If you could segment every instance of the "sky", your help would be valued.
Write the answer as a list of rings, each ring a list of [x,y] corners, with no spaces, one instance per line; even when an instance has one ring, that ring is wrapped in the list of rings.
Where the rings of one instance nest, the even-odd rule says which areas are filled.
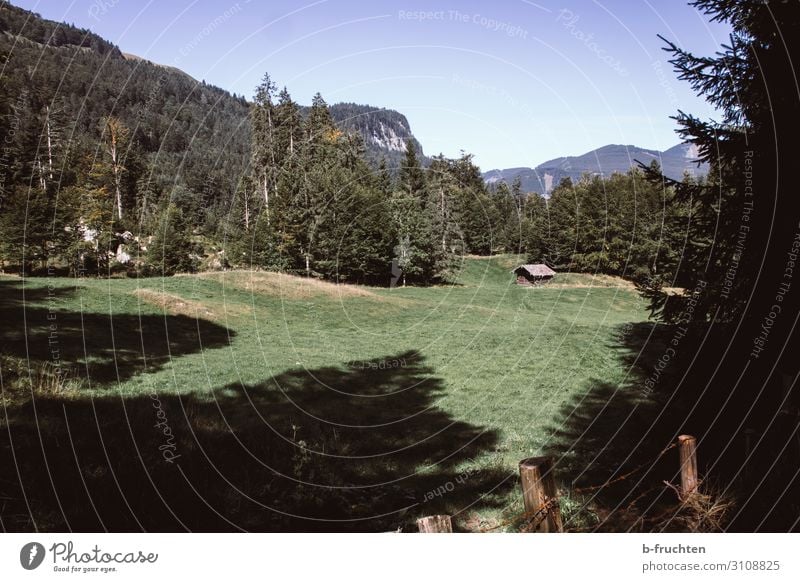
[[[176,66],[196,78],[250,98],[265,71],[299,103],[308,104],[317,91],[330,103],[346,101],[394,109],[404,113],[427,155],[458,156],[462,150],[472,154],[483,170],[536,165],[552,158],[580,154],[611,143],[663,150],[680,142],[671,116],[679,109],[704,117],[715,117],[715,112],[673,73],[658,33],[695,54],[712,55],[727,39],[728,29],[679,0],[593,0],[397,1],[304,0],[300,1],[212,0],[13,0],[14,4],[39,13],[44,17],[89,29],[129,52],[164,65]]]

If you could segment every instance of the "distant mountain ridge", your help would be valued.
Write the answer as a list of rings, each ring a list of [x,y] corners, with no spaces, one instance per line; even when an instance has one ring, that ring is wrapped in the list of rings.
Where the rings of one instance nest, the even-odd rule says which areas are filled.
[[[528,192],[536,191],[546,195],[564,178],[568,177],[574,181],[579,180],[584,174],[608,176],[616,172],[626,172],[636,165],[637,160],[648,165],[653,160],[658,161],[667,177],[681,179],[685,171],[694,176],[706,175],[708,169],[706,164],[697,165],[697,151],[695,145],[682,143],[663,151],[647,149],[631,145],[607,145],[578,156],[571,156],[556,158],[540,164],[534,168],[524,167],[491,170],[483,173],[484,180],[489,184],[505,181],[510,184],[519,176],[523,191]]]

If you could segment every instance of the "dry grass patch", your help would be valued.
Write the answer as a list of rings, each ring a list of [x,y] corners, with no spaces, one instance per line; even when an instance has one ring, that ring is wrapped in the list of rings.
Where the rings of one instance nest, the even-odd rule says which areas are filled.
[[[629,290],[635,290],[636,288],[633,282],[614,276],[599,274],[565,273],[558,273],[550,282],[537,286],[533,286],[530,288],[617,288]]]
[[[132,292],[142,301],[157,307],[173,315],[183,315],[196,318],[213,319],[224,319],[225,315],[240,315],[246,311],[245,306],[233,305],[227,305],[213,308],[202,302],[184,298],[180,296],[147,288],[139,288]]]
[[[317,279],[295,276],[281,273],[254,271],[231,271],[227,272],[203,273],[196,276],[203,278],[215,280],[240,289],[255,293],[279,296],[289,299],[300,299],[318,296],[324,296],[341,298],[358,297],[382,299],[373,292],[359,286],[333,283]]]

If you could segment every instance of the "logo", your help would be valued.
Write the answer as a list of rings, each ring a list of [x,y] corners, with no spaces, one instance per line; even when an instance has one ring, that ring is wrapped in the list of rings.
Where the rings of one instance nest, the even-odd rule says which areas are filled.
[[[42,544],[35,542],[30,542],[23,546],[20,552],[20,562],[23,568],[27,570],[33,570],[40,566],[45,557],[45,549]]]

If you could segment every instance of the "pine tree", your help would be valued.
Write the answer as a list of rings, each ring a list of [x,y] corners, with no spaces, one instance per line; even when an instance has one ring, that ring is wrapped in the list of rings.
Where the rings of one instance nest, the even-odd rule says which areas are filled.
[[[293,225],[294,240],[297,244],[302,263],[302,268],[306,276],[311,276],[314,269],[315,257],[320,257],[319,248],[320,238],[325,236],[324,229],[332,225],[329,220],[335,221],[335,216],[330,216],[336,207],[336,198],[340,193],[337,182],[337,154],[336,150],[341,133],[336,128],[330,115],[327,104],[318,92],[312,99],[312,105],[304,127],[305,141],[301,154],[301,175],[296,177],[300,182]]]
[[[282,171],[288,166],[288,161],[296,155],[296,151],[302,139],[302,118],[299,107],[292,99],[285,86],[278,95],[278,102],[275,108],[275,116],[276,164]]]
[[[463,250],[474,254],[485,255],[491,254],[495,245],[500,225],[500,219],[497,210],[489,196],[479,168],[474,164],[472,155],[462,152],[462,156],[450,162],[450,171],[458,187],[454,192],[454,213],[458,218],[459,229],[463,238]]]
[[[425,181],[425,176],[418,159],[416,149],[411,140],[406,140],[405,145],[405,158],[400,168],[399,181],[399,185],[403,192],[411,198],[421,199],[424,197]]]
[[[796,143],[800,130],[800,95],[797,84],[797,56],[800,52],[800,3],[756,0],[699,0],[692,4],[714,20],[729,24],[733,33],[714,57],[696,56],[667,41],[667,47],[678,75],[715,108],[720,121],[704,120],[679,110],[676,117],[682,137],[697,146],[701,159],[711,165],[707,181],[670,181],[659,173],[643,168],[655,183],[665,181],[675,188],[676,196],[691,212],[678,275],[686,292],[669,296],[655,284],[650,290],[663,299],[652,304],[655,315],[685,336],[676,349],[681,379],[675,393],[689,401],[685,409],[673,412],[678,427],[696,427],[704,432],[711,480],[731,484],[739,499],[732,523],[725,523],[725,531],[786,531],[797,527],[796,513],[798,452],[794,445],[797,422],[783,423],[798,407],[796,384],[800,338],[795,328],[800,311],[796,261],[800,244],[795,177]],[[748,478],[742,468],[751,467],[758,454],[744,453],[730,444],[741,441],[744,426],[759,434],[758,451],[769,451],[767,462],[760,466],[755,480]]]
[[[276,159],[276,131],[274,97],[277,86],[266,73],[256,90],[251,116],[252,120],[252,167],[255,174],[255,180],[262,194],[264,203],[264,210],[267,226],[270,222],[270,197],[276,195],[278,167]]]
[[[190,226],[185,223],[178,207],[173,203],[169,203],[161,214],[161,222],[147,248],[147,261],[154,273],[164,276],[170,276],[180,272],[192,272],[196,270],[198,262],[196,245],[192,243]]]
[[[393,183],[392,176],[387,167],[386,157],[382,157],[379,163],[376,173],[376,182],[374,186],[378,193],[380,193],[384,200],[388,200],[393,190]]]
[[[429,284],[447,275],[450,267],[449,256],[442,248],[440,234],[435,228],[434,217],[436,213],[426,181],[424,172],[419,163],[414,146],[409,139],[406,143],[405,158],[400,171],[397,190],[392,197],[392,218],[396,235],[394,250],[394,261],[401,271],[400,282],[404,286],[409,282],[421,284]]]
[[[690,233],[679,276],[689,286],[706,281],[705,291],[693,311],[702,314],[702,320],[723,322],[751,316],[758,322],[766,305],[758,305],[751,300],[758,297],[769,303],[782,281],[784,249],[790,247],[797,227],[788,194],[793,189],[791,173],[774,169],[791,168],[794,162],[791,150],[799,130],[797,121],[798,95],[795,84],[783,85],[796,69],[791,60],[797,52],[800,7],[792,2],[764,2],[757,0],[699,0],[692,4],[715,20],[731,24],[732,31],[728,45],[715,57],[696,56],[668,41],[666,46],[679,77],[721,112],[721,122],[705,121],[680,110],[676,116],[681,136],[697,146],[702,160],[711,164],[707,182],[672,181],[648,168],[644,168],[654,182],[666,181],[675,187],[679,201],[693,204]],[[671,298],[661,315],[670,322],[680,317],[686,306],[680,298]]]
[[[525,246],[523,232],[525,227],[524,214],[525,201],[521,193],[521,185],[518,178],[516,178],[511,189],[505,181],[498,182],[491,195],[492,205],[498,217],[495,236],[498,248],[503,252],[516,253],[522,253]]]
[[[529,263],[537,264],[544,263],[552,266],[556,265],[550,251],[552,246],[551,239],[552,235],[548,201],[540,194],[535,192],[528,195],[525,202],[522,231],[522,235]]]

